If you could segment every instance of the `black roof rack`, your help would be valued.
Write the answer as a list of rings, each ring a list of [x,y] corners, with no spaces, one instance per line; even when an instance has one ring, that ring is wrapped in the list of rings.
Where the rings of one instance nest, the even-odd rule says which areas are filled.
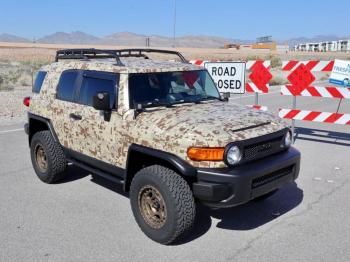
[[[118,65],[122,65],[119,56],[116,52],[116,50],[105,50],[90,48],[92,49],[70,49],[58,50],[56,53],[55,61],[57,62],[58,60],[65,59],[98,59],[115,58],[118,64]]]
[[[189,63],[182,54],[176,51],[167,50],[153,49],[128,49],[112,50],[96,49],[93,48],[89,49],[69,49],[59,50],[56,52],[56,56],[55,61],[63,59],[98,59],[115,58],[118,65],[123,65],[121,61],[120,62],[120,57],[142,57],[148,59],[149,57],[144,53],[155,53],[170,54],[178,56],[183,63]]]
[[[178,56],[183,63],[188,63],[188,62],[182,54],[176,51],[167,50],[157,49],[140,49],[134,48],[136,49],[123,49],[115,50],[119,55],[121,57],[141,57],[148,58],[148,56],[144,53],[154,53],[169,54]]]

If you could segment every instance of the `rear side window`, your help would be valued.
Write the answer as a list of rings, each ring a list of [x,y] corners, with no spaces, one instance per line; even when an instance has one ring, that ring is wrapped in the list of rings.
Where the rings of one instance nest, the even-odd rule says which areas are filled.
[[[118,76],[113,73],[100,72],[90,71],[85,71],[83,77],[82,84],[80,89],[78,103],[91,106],[93,101],[93,96],[100,92],[105,92],[109,93],[110,99],[111,100],[110,105],[111,110],[116,108],[116,85]]]
[[[80,71],[78,70],[67,70],[69,71],[64,71],[61,75],[58,86],[57,93],[57,98],[61,100],[70,101],[74,101],[74,97],[75,89],[80,73]]]
[[[32,92],[37,93],[39,93],[41,89],[42,85],[47,73],[46,71],[39,71],[37,74],[36,79],[33,86],[32,91]]]

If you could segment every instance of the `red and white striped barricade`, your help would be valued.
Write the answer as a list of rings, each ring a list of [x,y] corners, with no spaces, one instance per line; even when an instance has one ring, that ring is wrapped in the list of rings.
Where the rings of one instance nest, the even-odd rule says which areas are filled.
[[[294,134],[295,120],[300,120],[327,123],[350,125],[350,114],[337,113],[342,99],[350,99],[350,88],[329,86],[324,87],[322,86],[313,86],[312,84],[316,79],[312,72],[331,72],[335,61],[296,61],[291,61],[282,62],[282,71],[291,71],[290,75],[287,77],[291,84],[281,86],[281,95],[288,95],[293,96],[293,109],[279,109],[279,117],[292,120],[293,136]],[[296,99],[298,96],[313,97],[320,97],[340,99],[338,108],[336,113],[301,110],[296,108]]]
[[[247,105],[247,107],[248,107],[259,110],[263,111],[267,111],[268,109],[268,107],[267,106],[255,105]]]
[[[258,93],[269,93],[269,81],[271,80],[272,76],[270,72],[270,60],[251,60],[246,62],[246,70],[250,72],[248,78],[251,80],[245,84],[246,92],[255,93],[255,104],[247,106],[260,110],[266,111],[268,108],[264,106],[258,104]],[[215,61],[194,60],[190,60],[190,63],[200,66],[204,67],[206,62],[213,62]],[[220,62],[219,60],[214,62]]]
[[[295,109],[280,109],[279,114],[280,117],[285,119],[300,120],[317,122],[326,123],[339,124],[346,125],[350,125],[350,114],[335,113],[325,112],[312,111]]]

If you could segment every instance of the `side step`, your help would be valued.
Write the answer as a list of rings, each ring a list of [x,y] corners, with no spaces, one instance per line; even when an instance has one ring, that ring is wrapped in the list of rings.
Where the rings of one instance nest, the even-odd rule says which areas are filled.
[[[104,178],[112,182],[122,185],[124,185],[124,179],[120,178],[119,177],[103,171],[99,169],[94,168],[79,161],[74,159],[67,160],[77,166],[81,167],[81,168],[86,170],[94,174]]]

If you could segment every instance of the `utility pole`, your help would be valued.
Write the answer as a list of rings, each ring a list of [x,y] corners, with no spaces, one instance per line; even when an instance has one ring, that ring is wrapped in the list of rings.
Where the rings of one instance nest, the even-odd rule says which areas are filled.
[[[173,29],[173,46],[175,49],[176,43],[175,45],[176,35],[176,4],[177,0],[174,0],[174,14]]]

